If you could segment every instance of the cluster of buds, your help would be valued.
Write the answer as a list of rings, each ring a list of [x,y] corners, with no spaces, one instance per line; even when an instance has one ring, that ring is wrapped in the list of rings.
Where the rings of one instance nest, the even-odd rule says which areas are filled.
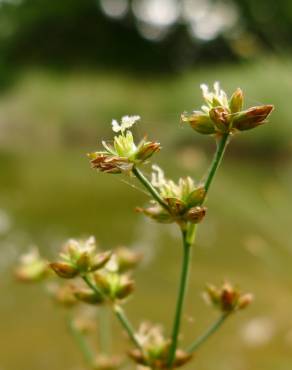
[[[75,296],[75,290],[76,290],[75,286],[71,283],[67,282],[63,284],[59,284],[56,282],[52,282],[47,286],[49,293],[55,302],[62,306],[66,308],[70,308],[76,305],[78,302],[77,298]]]
[[[204,217],[206,213],[206,208],[201,205],[205,196],[205,191],[204,186],[196,186],[193,180],[189,177],[181,178],[177,184],[170,180],[165,179],[163,172],[157,165],[153,166],[152,180],[152,184],[158,191],[161,197],[164,201],[167,207],[163,207],[159,204],[155,202],[151,207],[145,209],[139,208],[136,210],[155,220],[162,223],[169,223],[176,222],[182,226],[188,222],[196,224],[200,222]]]
[[[122,360],[121,358],[117,356],[114,356],[98,355],[93,365],[93,369],[96,370],[116,370],[120,369],[122,364]]]
[[[252,294],[248,293],[242,293],[231,285],[230,283],[226,282],[220,287],[217,287],[212,285],[208,285],[206,289],[205,296],[208,302],[212,304],[222,312],[225,313],[229,313],[244,309],[252,302],[253,298]]]
[[[114,137],[113,145],[102,141],[104,149],[103,151],[99,151],[88,154],[92,167],[103,172],[114,174],[127,173],[131,172],[134,166],[142,163],[148,160],[154,153],[158,152],[161,148],[160,143],[147,141],[146,138],[142,139],[139,144],[135,144],[132,132],[129,129],[141,118],[138,116],[126,116],[121,118],[121,125],[115,120],[112,121],[112,125],[113,131],[120,134]]]
[[[64,285],[55,289],[54,294],[55,299],[64,305],[70,306],[74,304],[76,300],[95,305],[109,302],[113,303],[127,298],[134,291],[134,283],[130,276],[129,272],[140,262],[142,255],[123,247],[118,248],[114,253],[110,251],[107,252],[97,253],[95,239],[92,237],[83,241],[70,240],[64,245],[64,250],[60,255],[62,260],[50,264],[50,266],[60,278],[71,279],[78,277],[82,277],[85,281],[87,285],[82,284]]]
[[[93,272],[104,267],[106,263],[110,260],[112,252],[110,251],[99,253],[97,253],[96,249],[96,243],[94,238],[90,237],[89,239],[83,241],[79,241],[71,239],[65,245],[62,253],[60,254],[61,260],[51,263],[50,266],[55,272],[58,276],[62,278],[69,279],[73,278],[79,275],[83,275],[88,273]]]
[[[137,364],[155,369],[169,369],[168,362],[169,358],[170,340],[165,338],[163,335],[162,330],[159,326],[152,326],[147,323],[143,323],[140,327],[136,337],[140,344],[143,350],[135,349],[130,351],[129,354],[130,356]],[[172,368],[176,368],[185,365],[191,358],[193,356],[187,353],[182,350],[178,349],[176,353]]]
[[[94,286],[94,290],[86,288],[82,289],[78,289],[75,293],[76,298],[84,302],[91,304],[100,304],[108,302],[112,302],[113,303],[122,300],[126,298],[133,292],[134,288],[134,282],[126,272],[125,270],[121,273],[116,255],[113,255],[110,261],[99,271],[92,274],[91,284]]]
[[[35,282],[42,281],[51,275],[51,271],[46,260],[41,257],[37,248],[34,248],[28,253],[20,257],[20,261],[18,265],[15,270],[15,275],[17,279],[23,282]]]
[[[201,87],[204,99],[206,104],[202,106],[201,111],[193,111],[191,114],[183,113],[181,117],[182,122],[190,124],[193,129],[198,132],[205,135],[233,133],[237,131],[243,131],[255,128],[256,127],[265,123],[273,109],[272,105],[255,106],[243,111],[243,91],[239,88],[234,92],[230,99],[228,99],[227,95],[220,87],[219,83],[217,81],[214,85],[214,91],[210,92],[207,85],[203,84]]]

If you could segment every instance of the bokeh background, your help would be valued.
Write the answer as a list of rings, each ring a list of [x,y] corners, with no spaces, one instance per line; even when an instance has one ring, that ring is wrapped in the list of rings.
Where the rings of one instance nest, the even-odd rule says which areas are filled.
[[[101,247],[111,248],[117,245],[126,245],[143,251],[146,259],[137,275],[137,290],[134,298],[128,302],[127,311],[137,327],[141,319],[162,322],[169,333],[178,281],[181,250],[178,232],[175,227],[153,224],[134,212],[134,207],[145,203],[148,199],[131,179],[129,185],[116,176],[98,174],[91,170],[85,154],[97,148],[101,140],[111,137],[111,119],[127,114],[140,114],[143,119],[134,132],[141,137],[146,133],[163,144],[163,150],[155,159],[165,170],[169,177],[191,175],[200,180],[209,164],[215,145],[210,138],[200,137],[190,129],[178,124],[181,111],[195,109],[201,105],[199,84],[205,82],[211,84],[218,79],[230,94],[238,85],[246,92],[246,106],[272,102],[276,107],[269,124],[233,138],[208,200],[208,215],[200,230],[192,264],[192,273],[183,324],[182,343],[188,343],[215,319],[216,314],[202,302],[201,293],[206,282],[219,283],[228,278],[244,290],[253,292],[257,298],[251,308],[235,317],[205,345],[188,368],[204,370],[290,370],[292,363],[292,249],[291,226],[292,184],[292,134],[291,111],[292,79],[291,39],[292,33],[292,2],[288,0],[59,0],[0,0],[0,230],[0,287],[1,291],[0,370],[85,370],[84,362],[66,328],[63,311],[56,308],[44,294],[41,286],[23,286],[15,283],[13,269],[20,254],[37,244],[46,258],[54,256],[66,238],[95,235]],[[113,322],[115,352],[125,346],[125,340]]]

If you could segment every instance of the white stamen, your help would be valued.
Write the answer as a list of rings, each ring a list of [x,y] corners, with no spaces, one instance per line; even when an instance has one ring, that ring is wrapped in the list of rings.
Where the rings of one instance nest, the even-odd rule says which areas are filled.
[[[137,121],[141,119],[141,117],[137,115],[133,115],[135,116],[123,116],[121,120],[121,124],[118,123],[117,120],[112,120],[112,128],[114,132],[122,132],[122,133],[127,129],[133,126]]]

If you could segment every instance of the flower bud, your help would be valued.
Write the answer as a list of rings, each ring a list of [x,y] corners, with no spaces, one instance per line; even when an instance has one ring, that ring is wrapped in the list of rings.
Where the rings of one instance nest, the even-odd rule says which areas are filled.
[[[208,285],[206,289],[206,296],[208,301],[225,313],[230,313],[239,310],[243,309],[251,303],[253,298],[251,294],[243,294],[238,290],[234,288],[231,284],[226,282],[221,286],[223,287],[218,288],[212,285]]]
[[[174,217],[178,217],[183,214],[186,208],[186,204],[181,200],[176,198],[165,198],[165,200],[168,205],[170,214],[174,216]]]
[[[253,299],[253,295],[249,293],[243,295],[239,298],[238,303],[238,309],[244,309],[252,303],[254,298]]]
[[[75,287],[71,284],[66,283],[61,285],[57,284],[51,284],[48,286],[49,292],[57,303],[67,308],[70,308],[76,305],[77,301],[77,300],[74,294],[75,292]]]
[[[188,207],[194,207],[200,205],[204,199],[206,194],[204,186],[200,186],[191,192],[188,196],[186,202]]]
[[[119,273],[122,273],[131,270],[137,266],[140,262],[141,261],[143,256],[142,253],[134,251],[124,247],[119,247],[115,252],[116,259]]]
[[[243,93],[241,89],[239,88],[237,88],[231,97],[229,104],[229,106],[231,113],[236,113],[242,110],[243,106]]]
[[[126,281],[121,282],[120,286],[116,289],[115,298],[120,299],[124,299],[130,295],[134,291],[135,285],[133,281],[127,279]]]
[[[206,207],[196,206],[198,207],[193,207],[189,209],[186,215],[186,220],[194,224],[200,223],[203,219],[205,217],[207,208]]]
[[[33,249],[28,253],[20,257],[20,261],[18,265],[15,270],[15,275],[18,280],[22,282],[36,282],[41,281],[45,279],[50,276],[51,272],[47,261],[40,257],[39,253],[37,249]]]
[[[91,262],[90,271],[91,272],[95,271],[104,267],[110,259],[112,255],[112,251],[107,251],[105,252],[97,254],[95,257],[94,256]]]
[[[74,292],[75,297],[79,300],[89,304],[100,304],[104,302],[104,299],[102,295],[98,294],[89,289],[85,288],[83,289],[79,289]]]
[[[233,117],[233,127],[240,131],[244,131],[247,130],[252,129],[262,124],[264,124],[266,119],[274,109],[273,105],[263,105],[265,106],[261,106],[253,107],[245,111],[241,112],[240,112]]]
[[[59,277],[67,279],[71,279],[77,276],[79,271],[78,272],[78,268],[69,263],[63,262],[57,262],[53,263],[50,263],[50,266]]]
[[[98,289],[106,295],[110,294],[111,290],[110,282],[108,281],[107,276],[108,275],[96,272],[93,275],[95,283]]]
[[[208,114],[199,111],[195,111],[190,114],[184,113],[181,116],[181,122],[190,124],[191,127],[196,131],[202,134],[208,135],[216,133],[215,132],[215,130],[214,125]]]
[[[214,123],[218,131],[222,133],[226,133],[229,132],[230,127],[230,115],[227,109],[223,107],[218,107],[210,109],[209,113],[210,117]]]
[[[99,355],[96,359],[94,363],[93,368],[95,370],[116,370],[120,369],[122,362],[120,358],[115,356],[114,358],[113,356],[109,357],[104,355]]]
[[[135,160],[141,161],[145,161],[151,157],[152,155],[161,150],[161,146],[159,143],[153,142],[142,142],[139,146],[136,154],[135,155]]]
[[[163,208],[159,205],[154,205],[154,206],[146,208],[136,207],[136,211],[140,213],[142,213],[146,216],[147,216],[160,223],[169,223],[173,222],[173,219],[168,212],[166,212],[164,208]]]

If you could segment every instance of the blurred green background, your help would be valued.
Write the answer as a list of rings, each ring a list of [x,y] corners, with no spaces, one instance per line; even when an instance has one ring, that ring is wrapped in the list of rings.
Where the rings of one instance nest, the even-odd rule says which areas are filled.
[[[131,180],[132,188],[118,177],[96,173],[90,169],[86,153],[99,147],[101,140],[111,137],[111,119],[127,114],[140,114],[143,120],[135,129],[136,136],[141,137],[146,133],[163,144],[163,149],[155,159],[165,170],[169,177],[191,175],[200,180],[211,160],[214,144],[210,138],[200,137],[190,129],[179,124],[180,112],[198,108],[202,103],[199,85],[219,80],[229,94],[239,85],[246,93],[246,106],[272,102],[276,107],[269,124],[233,138],[208,200],[208,216],[200,228],[197,244],[193,252],[192,273],[183,321],[183,343],[188,343],[217,317],[212,309],[205,306],[200,295],[206,282],[219,283],[227,278],[257,298],[251,308],[229,321],[224,328],[205,345],[188,368],[204,370],[290,370],[292,363],[292,273],[291,207],[292,203],[291,120],[292,67],[291,48],[292,24],[292,3],[288,0],[233,0],[135,0],[0,0],[0,165],[1,171],[0,194],[0,283],[1,293],[0,370],[86,370],[82,357],[66,330],[62,310],[57,310],[39,286],[23,286],[16,283],[12,272],[19,255],[37,244],[48,259],[54,256],[66,238],[95,235],[101,247],[111,248],[117,245],[128,245],[144,252],[145,262],[137,274],[137,292],[128,303],[127,310],[136,326],[144,319],[163,323],[169,333],[174,307],[174,297],[177,290],[181,250],[178,232],[175,227],[153,224],[134,212],[135,207],[148,201],[137,183]],[[113,323],[116,351],[125,346],[125,340]]]

